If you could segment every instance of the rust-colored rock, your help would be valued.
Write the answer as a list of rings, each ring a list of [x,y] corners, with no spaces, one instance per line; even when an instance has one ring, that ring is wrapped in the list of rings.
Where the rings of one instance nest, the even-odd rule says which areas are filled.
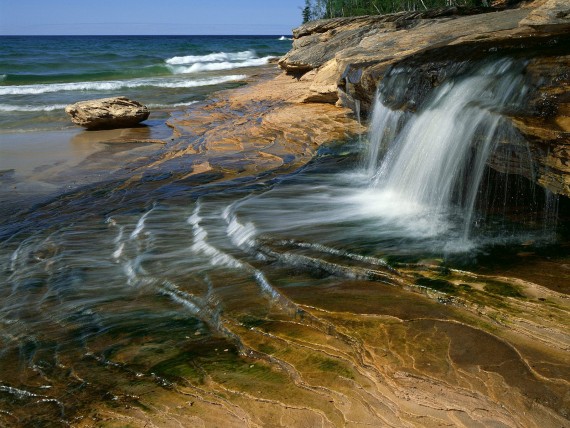
[[[173,128],[176,141],[150,166],[160,165],[169,162],[173,171],[187,156],[191,157],[193,165],[204,165],[228,175],[254,175],[261,172],[281,168],[297,168],[310,160],[320,145],[332,141],[345,139],[349,136],[365,132],[366,128],[357,122],[348,108],[339,108],[329,103],[305,103],[305,96],[313,85],[313,78],[298,79],[279,73],[278,69],[265,68],[256,78],[256,82],[241,88],[217,93],[215,98],[203,104],[196,104],[182,114],[171,119],[168,124]],[[188,146],[188,141],[197,142]],[[189,174],[200,172],[195,169]],[[182,168],[188,168],[186,163]]]

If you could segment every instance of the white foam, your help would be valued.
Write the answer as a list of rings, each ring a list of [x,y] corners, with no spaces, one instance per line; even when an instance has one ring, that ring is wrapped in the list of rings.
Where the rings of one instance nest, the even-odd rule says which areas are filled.
[[[154,85],[149,86],[154,86],[166,88],[187,88],[194,87],[215,85],[224,83],[232,81],[242,80],[248,77],[245,75],[230,75],[228,76],[223,76],[214,78],[210,78],[193,80],[179,80],[169,83],[168,82]]]
[[[451,225],[447,220],[446,213],[434,211],[428,206],[422,204],[415,200],[409,200],[404,196],[390,190],[369,188],[363,191],[357,192],[345,198],[345,202],[351,207],[349,211],[364,218],[375,219],[381,224],[397,228],[402,235],[419,238],[433,237],[444,233]]]
[[[184,65],[197,63],[212,62],[242,61],[257,58],[256,52],[252,50],[232,53],[221,52],[202,55],[176,56],[168,59],[164,62],[171,65]]]
[[[145,224],[146,219],[148,216],[152,211],[152,209],[151,209],[141,216],[137,223],[135,228],[133,231],[130,236],[131,239],[136,239],[143,230],[144,230]]]
[[[261,286],[262,290],[269,294],[271,298],[275,299],[279,299],[280,298],[280,294],[268,281],[265,276],[261,271],[257,270],[254,272],[254,276],[259,285]]]
[[[0,95],[29,95],[58,92],[71,91],[113,91],[125,88],[152,87],[171,88],[186,88],[215,85],[233,81],[242,80],[248,76],[242,75],[230,75],[228,76],[190,80],[186,79],[162,79],[158,78],[150,79],[140,79],[120,81],[75,82],[71,83],[43,84],[11,86],[0,87]]]
[[[123,252],[125,244],[124,243],[120,243],[117,247],[112,256],[115,260],[119,259],[121,256]]]
[[[194,314],[198,314],[200,312],[200,308],[196,304],[190,300],[190,296],[186,293],[180,291],[176,289],[162,289],[161,292],[166,295],[167,295],[174,301],[180,304],[189,310]]]
[[[222,215],[227,224],[227,232],[232,242],[235,245],[240,248],[246,247],[247,248],[253,248],[255,245],[255,238],[257,234],[257,231],[253,223],[249,222],[244,225],[238,221],[236,215],[232,211],[234,206],[230,205],[224,211]]]
[[[154,279],[148,275],[146,271],[141,265],[143,258],[140,254],[136,258],[128,260],[123,263],[123,271],[127,278],[127,285],[141,285],[153,283]]]
[[[180,107],[184,107],[192,105],[198,103],[198,101],[192,101],[188,102],[179,103],[171,104],[148,104],[147,106],[150,108],[167,108]]]
[[[129,285],[133,285],[136,281],[137,277],[137,275],[135,271],[134,262],[132,261],[127,261],[123,266],[123,270],[127,278],[127,282]]]
[[[44,397],[46,396],[36,394],[26,390],[18,389],[13,387],[2,385],[0,385],[0,391],[2,392],[6,392],[10,394],[14,395],[19,398],[28,397]]]
[[[288,38],[284,36],[282,36],[277,40],[282,41],[289,41],[293,40],[292,38]]]
[[[211,245],[207,241],[208,233],[200,224],[202,219],[199,214],[200,206],[198,203],[192,215],[187,219],[187,223],[192,226],[194,238],[194,242],[191,248],[195,253],[205,255],[209,257],[210,264],[214,266],[223,266],[233,268],[244,268],[243,264],[233,257],[219,250]]]
[[[170,70],[175,74],[185,74],[208,71],[214,71],[229,70],[239,68],[259,66],[267,64],[273,57],[269,56],[261,58],[254,58],[239,62],[232,62],[228,61],[218,62],[198,62],[188,66],[178,66],[169,65]]]
[[[0,111],[9,112],[15,112],[19,111],[24,112],[35,112],[61,110],[67,106],[65,104],[45,105],[34,106],[30,105],[23,105],[17,106],[19,105],[0,104]]]

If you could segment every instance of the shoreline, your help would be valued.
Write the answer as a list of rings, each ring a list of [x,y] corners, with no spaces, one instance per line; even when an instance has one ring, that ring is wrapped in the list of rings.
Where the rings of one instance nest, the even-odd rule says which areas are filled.
[[[160,119],[150,119],[145,126],[109,130],[89,131],[78,127],[55,130],[4,133],[0,147],[0,182],[4,188],[0,190],[1,214],[7,215],[88,185],[114,178],[131,184],[150,174],[172,173],[174,177],[185,178],[199,174],[217,172],[221,181],[243,176],[252,176],[274,170],[283,173],[292,171],[309,162],[320,145],[360,134],[367,130],[353,116],[352,110],[325,103],[304,103],[304,97],[313,82],[310,78],[299,79],[286,75],[276,64],[276,60],[265,65],[245,70],[247,77],[240,86],[218,90],[185,109],[159,113]]]
[[[241,146],[248,146],[247,138],[251,140],[251,146],[260,146],[254,139],[277,139],[279,133],[286,134],[282,129],[270,129],[296,125],[294,116],[296,107],[300,118],[305,113],[317,114],[312,123],[320,121],[327,122],[326,118],[331,117],[340,126],[347,125],[346,133],[337,127],[326,129],[321,135],[307,135],[305,143],[307,151],[301,155],[305,159],[313,153],[314,147],[333,140],[361,133],[366,129],[354,120],[350,109],[337,108],[327,104],[303,104],[303,94],[310,87],[311,81],[286,76],[277,66],[275,60],[265,65],[245,70],[247,76],[238,87],[220,89],[182,109],[151,110],[151,118],[139,127],[92,131],[76,126],[57,129],[25,130],[7,130],[1,134],[0,149],[0,173],[4,176],[11,173],[21,180],[53,180],[65,168],[77,168],[76,174],[82,174],[81,166],[90,156],[105,150],[105,144],[159,144],[165,147],[162,161],[148,163],[151,168],[170,158],[187,155],[196,138],[207,137],[210,142],[199,150],[200,155],[208,157],[230,152],[236,156],[245,155],[247,150],[240,150]],[[287,151],[286,145],[291,144],[290,154],[299,154],[302,150],[292,135],[282,135],[284,140],[281,149]],[[265,120],[270,121],[261,134],[251,127],[253,121],[259,124]],[[228,127],[232,127],[240,134],[236,141],[229,143]],[[105,173],[121,168],[118,163],[116,168],[105,166],[100,173]],[[298,123],[302,130],[310,130],[306,124]],[[285,121],[282,127],[273,119]],[[208,126],[210,121],[216,126]],[[147,153],[148,157],[152,157],[153,153]],[[313,133],[319,129],[312,128]]]

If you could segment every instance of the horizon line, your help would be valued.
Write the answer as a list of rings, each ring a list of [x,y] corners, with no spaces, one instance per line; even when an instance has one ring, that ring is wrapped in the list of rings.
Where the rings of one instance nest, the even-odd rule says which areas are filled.
[[[284,33],[276,33],[272,34],[0,34],[0,37],[101,37],[99,36],[108,37],[127,36],[125,37],[142,36],[167,37],[177,36],[192,37],[208,36],[206,37],[235,36],[243,36],[247,37],[252,36],[258,36],[262,37],[267,36],[281,36],[286,34]]]

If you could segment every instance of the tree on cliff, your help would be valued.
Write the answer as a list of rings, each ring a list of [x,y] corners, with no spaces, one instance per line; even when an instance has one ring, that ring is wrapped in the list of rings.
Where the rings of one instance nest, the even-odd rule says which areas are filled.
[[[312,13],[311,2],[310,0],[305,0],[305,7],[302,9],[303,25],[311,20]]]
[[[450,6],[476,6],[487,5],[487,0],[306,0],[303,12],[303,23],[316,19],[374,14],[383,14],[404,11],[425,10],[435,8]]]

